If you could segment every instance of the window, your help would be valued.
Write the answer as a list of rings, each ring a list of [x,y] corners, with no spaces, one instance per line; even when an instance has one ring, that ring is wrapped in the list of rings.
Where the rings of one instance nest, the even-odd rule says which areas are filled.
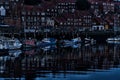
[[[49,9],[46,10],[49,11]]]
[[[26,11],[25,13],[23,10],[22,15],[26,15]]]
[[[41,15],[45,15],[44,11],[43,13],[42,11]]]
[[[28,16],[28,20],[30,20],[30,16]]]
[[[6,5],[10,3],[6,0],[5,3]]]
[[[35,12],[33,10],[32,15],[35,15]]]
[[[44,22],[45,22],[45,18],[43,17],[41,17],[41,21]]]
[[[38,13],[37,11],[37,15],[40,15],[39,11]]]
[[[22,15],[22,21],[24,21],[24,17]]]
[[[70,22],[68,22],[68,25],[70,25]]]
[[[50,10],[53,12],[54,10],[55,9]]]
[[[35,23],[37,21],[35,16],[34,19]]]
[[[63,25],[62,21],[60,24],[61,25]]]
[[[28,15],[30,15],[30,12],[28,10]]]

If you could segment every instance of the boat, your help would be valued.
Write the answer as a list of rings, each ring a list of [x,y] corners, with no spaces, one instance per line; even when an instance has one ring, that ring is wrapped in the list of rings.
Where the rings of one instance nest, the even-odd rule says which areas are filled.
[[[95,44],[96,43],[96,39],[95,41],[94,39],[89,37],[90,38],[85,37],[87,38],[84,38],[84,42],[85,44],[88,43]]]
[[[74,45],[70,46],[73,48],[80,48],[81,46],[81,44],[79,43]]]
[[[82,42],[80,37],[76,37],[78,38],[74,38],[70,40],[62,40],[59,42],[63,45],[60,46],[65,47],[69,47],[79,43]]]
[[[79,37],[75,38],[74,37],[71,41],[74,43],[77,43],[81,42],[81,38]]]
[[[55,44],[57,40],[54,38],[43,38],[42,41],[43,43],[54,44]]]
[[[31,48],[36,47],[36,41],[38,40],[34,39],[28,38],[30,39],[27,39],[23,40],[22,44],[23,42],[23,48]]]
[[[19,57],[19,56],[22,52],[22,51],[18,49],[19,50],[10,50],[8,51],[9,55],[9,56],[14,57]]]
[[[108,44],[120,44],[120,41],[107,41]]]
[[[107,42],[110,41],[120,41],[120,35],[118,36],[107,38],[106,42],[107,40]]]
[[[47,51],[54,50],[58,47],[55,45],[51,45],[47,46],[40,48],[44,51]]]
[[[42,40],[37,42],[37,46],[39,47],[42,46],[42,47],[51,45],[55,45],[57,41],[55,38],[43,38]]]
[[[6,50],[13,49],[17,49],[21,48],[22,44],[17,38],[9,38],[2,36],[0,38],[0,50]]]

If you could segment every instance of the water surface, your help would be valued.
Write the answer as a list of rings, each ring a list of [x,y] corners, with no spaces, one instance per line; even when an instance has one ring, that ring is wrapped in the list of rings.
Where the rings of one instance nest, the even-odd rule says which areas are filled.
[[[0,80],[13,80],[11,79],[20,80],[120,80],[120,75],[119,77],[120,71],[120,45],[118,44],[97,44],[93,45],[89,44],[78,44],[80,45],[76,45],[67,47],[62,47],[54,45],[41,48],[29,49],[16,50],[12,50],[8,52],[4,51],[6,52],[1,51],[0,58]]]

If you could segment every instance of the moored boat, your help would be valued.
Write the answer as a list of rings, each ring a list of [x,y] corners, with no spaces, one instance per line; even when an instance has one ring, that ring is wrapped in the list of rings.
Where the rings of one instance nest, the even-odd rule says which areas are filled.
[[[80,37],[76,37],[78,38],[74,38],[70,40],[61,40],[61,43],[62,47],[66,47],[73,46],[74,45],[82,42]]]
[[[44,51],[47,51],[54,50],[58,47],[55,45],[51,45],[47,46],[40,48]]]
[[[38,47],[43,46],[55,45],[57,41],[55,38],[43,38],[42,40],[37,42],[37,45]]]
[[[22,52],[22,51],[18,49],[19,50],[10,50],[8,51],[9,55],[9,56],[14,57],[18,57]]]
[[[1,36],[0,39],[0,50],[5,50],[3,49],[7,50],[12,49],[17,49],[21,48],[22,44],[17,38],[9,38]]]
[[[120,41],[120,36],[117,36],[108,38],[107,39],[106,41],[108,42],[109,41]]]
[[[28,38],[30,39],[26,39],[22,41],[23,45],[23,48],[31,48],[36,47],[36,41],[38,40],[34,39]]]
[[[92,38],[88,37],[90,38],[85,37],[87,38],[84,38],[84,43],[87,44],[85,43],[95,44],[96,42],[96,40]]]

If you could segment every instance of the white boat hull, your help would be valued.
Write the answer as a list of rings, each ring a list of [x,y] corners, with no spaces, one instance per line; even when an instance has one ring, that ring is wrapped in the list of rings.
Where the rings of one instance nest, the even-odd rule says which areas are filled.
[[[107,41],[120,41],[120,38],[108,38]]]
[[[9,49],[7,50],[12,49],[17,49],[21,48],[22,45],[20,41],[17,39],[5,38],[6,37],[0,39],[0,47],[1,51],[3,49]]]

